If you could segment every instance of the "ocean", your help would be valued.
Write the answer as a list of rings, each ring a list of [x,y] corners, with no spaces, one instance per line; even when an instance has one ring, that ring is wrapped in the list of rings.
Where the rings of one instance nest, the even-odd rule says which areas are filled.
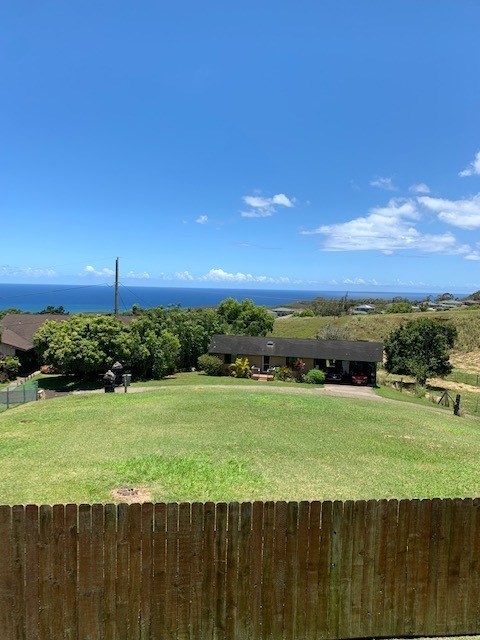
[[[330,299],[343,297],[348,291],[242,289],[158,287],[133,287],[119,286],[119,311],[128,311],[134,303],[146,308],[160,306],[179,305],[183,307],[212,307],[218,305],[225,298],[232,297],[240,301],[249,298],[257,304],[270,307],[287,306],[293,302],[303,300],[311,300],[319,296]],[[0,310],[14,307],[26,312],[37,312],[48,306],[62,306],[71,313],[86,312],[113,312],[114,302],[114,285],[90,285],[0,284]],[[421,300],[426,298],[429,292],[388,292],[356,291],[347,293],[352,299],[375,298],[391,299],[397,295],[413,300]]]

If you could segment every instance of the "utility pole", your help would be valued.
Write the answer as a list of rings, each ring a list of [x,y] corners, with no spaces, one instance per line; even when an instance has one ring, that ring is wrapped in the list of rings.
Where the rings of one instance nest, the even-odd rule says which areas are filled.
[[[118,316],[118,311],[119,311],[118,307],[119,291],[119,259],[117,256],[115,266],[115,282],[114,305],[114,317]]]

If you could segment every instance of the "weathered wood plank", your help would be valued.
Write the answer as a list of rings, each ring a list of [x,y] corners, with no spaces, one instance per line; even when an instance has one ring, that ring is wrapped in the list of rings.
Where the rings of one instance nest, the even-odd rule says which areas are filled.
[[[222,502],[216,504],[215,539],[215,599],[214,636],[215,640],[225,640],[226,620],[226,560],[227,538],[227,504]]]
[[[298,523],[298,529],[297,534],[298,538],[297,547],[297,565],[298,569],[297,576],[297,599],[295,607],[295,637],[301,639],[306,638],[306,607],[308,566],[309,521],[310,517],[310,503],[306,501],[299,502]]]
[[[285,579],[284,630],[284,634],[285,638],[293,638],[296,627],[296,615],[297,593],[298,582],[297,577],[297,571],[298,567],[297,562],[298,526],[298,502],[288,502],[287,507],[286,538],[286,556]]]
[[[11,510],[11,506],[0,505],[0,543],[2,550],[2,559],[0,563],[0,630],[6,640],[15,640],[14,632],[15,622],[13,616],[14,607],[13,594],[13,550]]]
[[[65,543],[66,539],[65,522],[65,505],[55,504],[52,510],[52,538],[51,542],[52,548],[53,570],[51,590],[52,610],[52,630],[53,638],[63,638],[65,626],[64,613],[64,598],[66,582],[65,565]]]
[[[373,635],[375,612],[374,606],[375,564],[375,547],[377,520],[377,501],[373,500],[369,500],[366,505],[365,524],[364,568],[363,575],[362,602],[362,608],[364,619],[363,626],[365,632],[361,635],[369,636]]]
[[[178,503],[167,504],[167,537],[166,560],[166,638],[173,640],[177,638],[178,624],[178,521],[179,507]]]
[[[196,502],[192,504],[191,513],[191,570],[190,583],[191,587],[190,618],[190,637],[194,640],[201,640],[202,636],[202,590],[203,568],[203,522],[204,516],[203,507],[203,503]]]
[[[116,640],[116,583],[117,561],[117,509],[116,505],[110,503],[105,505],[104,512],[104,530],[103,535],[104,557],[104,617],[103,626],[104,640]]]
[[[263,542],[263,519],[264,503],[256,501],[253,503],[252,520],[252,531],[251,560],[252,566],[251,570],[250,597],[251,627],[252,637],[256,639],[261,638],[261,624],[262,620],[261,615],[262,593],[262,564]]]
[[[435,627],[432,633],[439,636],[446,635],[448,614],[447,615],[449,593],[448,580],[448,567],[452,533],[453,517],[453,501],[450,499],[445,499],[441,501],[441,512],[438,521],[438,561],[436,574],[435,611]]]
[[[228,506],[228,536],[226,566],[226,639],[237,637],[236,625],[237,621],[237,598],[239,590],[238,578],[239,566],[239,522],[240,514],[238,502],[231,502]]]
[[[104,593],[103,564],[104,560],[103,547],[104,519],[104,504],[93,504],[91,510],[91,536],[90,583],[90,606],[91,616],[92,638],[101,638],[103,631],[104,605]]]
[[[448,635],[454,635],[461,624],[463,613],[463,607],[461,599],[465,596],[461,590],[460,574],[463,549],[462,539],[463,531],[463,503],[462,499],[454,499],[453,504],[453,520],[452,524],[448,566],[448,590],[447,613],[447,623],[446,630]]]
[[[191,507],[190,503],[181,503],[179,506],[179,520],[178,567],[178,629],[177,636],[179,640],[188,640],[190,631],[189,627],[190,617],[190,582],[191,560]]]
[[[25,619],[25,581],[26,577],[25,568],[25,509],[23,505],[17,505],[12,507],[12,555],[13,583],[12,587],[13,605],[12,615],[13,619],[13,634],[16,639],[21,640],[26,640]],[[2,545],[1,549],[3,554],[8,551]]]
[[[153,525],[154,507],[152,503],[143,503],[141,506],[141,539],[142,559],[141,570],[140,635],[141,640],[151,640],[151,634],[150,629],[152,613],[152,601],[153,563]]]
[[[237,636],[240,639],[252,638],[252,634],[250,601],[251,587],[251,574],[252,570],[251,551],[252,504],[249,501],[240,505],[239,553],[238,570],[237,599],[237,618],[236,622]]]
[[[374,583],[373,587],[374,591],[373,610],[372,635],[377,636],[383,636],[385,633],[384,628],[384,600],[386,576],[386,547],[387,531],[388,501],[384,499],[377,502],[376,517],[376,532],[374,562]]]
[[[78,506],[75,504],[67,504],[65,507],[65,591],[64,596],[65,628],[65,640],[77,640],[78,636],[78,594],[77,589],[78,579],[77,570],[78,548]]]
[[[287,519],[287,502],[280,501],[275,503],[275,521],[273,555],[273,571],[274,573],[272,619],[272,637],[275,639],[283,637],[284,620],[285,590],[286,570],[286,541]]]
[[[416,634],[425,635],[426,631],[425,626],[425,621],[427,616],[429,568],[430,556],[430,535],[432,512],[432,505],[431,500],[423,500],[419,502],[418,528],[418,542],[416,558],[416,569],[415,610],[415,618],[413,626]]]
[[[216,576],[214,571],[215,549],[215,504],[211,502],[204,503],[204,518],[203,529],[204,533],[203,542],[203,571],[202,594],[202,638],[209,640],[213,639],[214,627],[215,593],[215,584]]]
[[[353,501],[345,501],[343,505],[343,510],[341,532],[341,551],[339,573],[339,635],[346,638],[351,637],[352,582],[353,560],[354,522],[353,523],[354,509],[354,505]]]
[[[395,624],[395,613],[394,609],[395,603],[395,594],[397,586],[395,578],[396,574],[397,543],[398,529],[398,501],[394,499],[388,501],[387,510],[386,533],[385,531],[386,538],[385,542],[386,546],[385,563],[385,583],[383,621],[383,625],[386,632],[391,632]]]
[[[39,512],[39,634],[41,639],[53,637],[53,606],[52,595],[53,573],[52,532],[52,507],[49,505],[41,505]]]
[[[128,514],[129,506],[125,504],[121,503],[117,505],[117,531],[116,550],[117,554],[116,571],[116,584],[115,588],[116,596],[116,640],[129,640],[129,631],[128,627],[129,617],[128,613],[129,609],[129,548],[128,525]]]
[[[479,605],[480,599],[480,498],[474,498],[472,506],[472,521],[470,563],[470,579],[468,587],[466,624],[468,631],[465,633],[470,634],[478,633],[480,618],[480,609]]]
[[[323,501],[321,508],[320,542],[319,553],[318,579],[317,594],[317,609],[316,632],[316,637],[320,638],[324,638],[328,637],[329,586],[330,584],[331,559],[331,550],[333,523],[333,503],[330,501]]]
[[[166,636],[166,505],[162,503],[154,506],[153,554],[153,592],[151,632],[152,640],[163,640]]]
[[[274,511],[275,507],[274,502],[269,501],[264,504],[263,529],[263,546],[262,569],[262,589],[261,622],[262,636],[263,640],[270,640],[272,636],[272,626],[274,606],[273,600],[274,586],[274,573],[273,560],[274,538]]]
[[[420,533],[418,528],[419,518],[420,501],[416,499],[409,502],[409,522],[407,544],[406,571],[405,615],[405,622],[404,631],[405,635],[409,636],[413,635],[415,627],[415,602],[417,586],[418,560],[419,537]]]
[[[366,502],[362,500],[354,503],[353,516],[353,530],[352,567],[351,590],[350,629],[352,637],[362,637],[364,634],[364,619],[362,607],[363,574],[364,566],[365,542],[365,524]]]
[[[404,633],[405,623],[406,574],[406,565],[408,538],[409,516],[409,500],[401,500],[398,505],[398,514],[395,567],[395,590],[393,602],[394,629],[394,633],[397,637],[401,637]]]
[[[319,568],[321,525],[321,503],[313,500],[310,504],[309,517],[308,540],[307,574],[306,579],[306,597],[304,605],[305,611],[305,632],[307,638],[314,638],[316,633],[317,625],[318,581],[319,582],[318,572]]]
[[[142,574],[141,565],[142,558],[141,547],[142,542],[141,531],[141,503],[134,503],[129,505],[128,514],[128,529],[129,547],[128,551],[129,559],[129,586],[128,609],[128,618],[129,640],[139,640],[140,636],[141,587],[141,578]]]
[[[343,502],[335,500],[332,504],[332,541],[330,547],[330,578],[328,598],[328,633],[329,637],[334,638],[339,637],[340,609],[340,568],[342,549],[342,528]]]

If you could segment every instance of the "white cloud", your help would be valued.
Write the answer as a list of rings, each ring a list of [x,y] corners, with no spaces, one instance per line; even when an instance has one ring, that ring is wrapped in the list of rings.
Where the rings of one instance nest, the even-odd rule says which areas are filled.
[[[87,265],[82,271],[79,275],[84,276],[94,276],[98,277],[103,276],[112,276],[116,273],[112,269],[108,268],[104,268],[100,270],[95,269],[92,265]]]
[[[279,193],[270,198],[261,196],[243,196],[242,198],[245,203],[251,207],[251,209],[247,211],[241,211],[241,216],[247,218],[262,218],[272,216],[276,211],[276,206],[283,206],[289,208],[294,207],[295,199],[287,197],[284,193]]]
[[[391,177],[380,177],[370,181],[370,185],[389,191],[395,191],[399,189],[394,185]]]
[[[0,277],[25,277],[29,278],[50,277],[56,276],[57,272],[53,269],[49,268],[42,268],[20,267],[12,267],[5,265],[0,267]]]
[[[429,210],[437,214],[439,219],[446,223],[459,228],[471,230],[480,228],[480,192],[476,195],[469,199],[457,200],[452,200],[428,197],[428,196],[418,198],[418,201]]]
[[[480,175],[480,151],[476,153],[474,160],[468,165],[468,167],[459,173],[459,176],[464,177],[475,175]]]
[[[457,254],[464,254],[469,252],[469,247],[465,245],[459,245],[452,233],[436,234],[424,234],[419,231],[416,226],[421,217],[414,200],[392,198],[385,207],[377,207],[370,209],[368,215],[354,219],[344,223],[325,225],[311,231],[302,231],[303,235],[322,234],[325,238],[323,248],[327,251],[378,250],[389,256],[396,251],[409,249],[430,253]]]
[[[409,191],[412,193],[417,194],[427,194],[431,193],[431,191],[429,187],[424,183],[417,183],[419,184],[414,184],[409,187]]]
[[[199,281],[227,282],[250,283],[281,284],[299,284],[301,281],[293,281],[287,277],[274,277],[263,275],[256,275],[248,273],[237,272],[237,273],[228,272],[220,268],[214,268],[198,278]]]
[[[122,278],[129,279],[150,279],[151,275],[147,272],[142,272],[136,273],[130,270],[127,274],[122,276]]]
[[[208,216],[206,215],[200,215],[195,221],[196,223],[201,224],[206,224],[208,221]]]
[[[273,196],[272,200],[273,204],[284,206],[289,208],[294,207],[294,205],[295,199],[290,199],[284,194],[277,194]]]
[[[473,251],[464,256],[466,260],[477,261],[479,261],[480,259],[480,252],[476,251]]]
[[[194,280],[194,278],[188,271],[185,271],[181,272],[176,272],[174,275],[174,279],[180,280],[183,281],[190,281]]]

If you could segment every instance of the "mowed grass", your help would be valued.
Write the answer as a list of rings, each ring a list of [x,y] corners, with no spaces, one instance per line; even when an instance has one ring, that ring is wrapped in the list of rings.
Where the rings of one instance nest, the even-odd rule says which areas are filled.
[[[350,499],[391,497],[480,496],[480,422],[429,411],[421,407],[265,390],[253,393],[243,389],[194,388],[188,387],[133,394],[110,394],[71,396],[22,406],[0,415],[0,503],[111,502],[113,489],[123,487],[146,488],[156,501],[284,499]]]

